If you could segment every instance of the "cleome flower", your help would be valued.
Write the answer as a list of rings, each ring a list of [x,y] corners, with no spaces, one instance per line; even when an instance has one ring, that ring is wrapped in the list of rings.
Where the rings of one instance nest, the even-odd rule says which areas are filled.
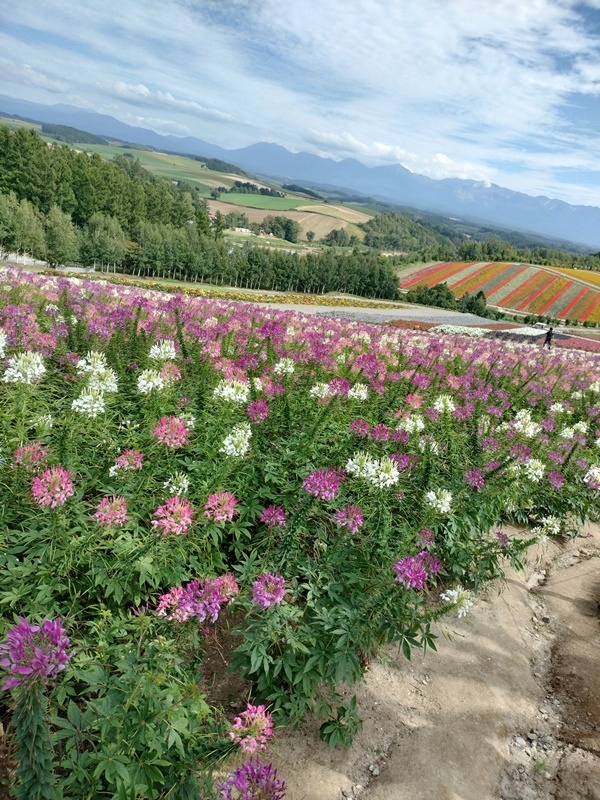
[[[284,577],[276,573],[265,573],[254,582],[252,589],[252,598],[255,603],[264,609],[282,602],[285,592],[285,581]]]
[[[174,342],[170,340],[160,339],[155,342],[151,347],[149,353],[149,359],[157,361],[172,361],[176,359],[177,353]]]
[[[164,505],[158,507],[154,513],[154,518],[152,522],[152,527],[157,528],[162,535],[174,534],[180,535],[186,532],[191,525],[194,512],[193,508],[187,499],[177,496],[171,496]]]
[[[223,453],[231,457],[241,458],[245,456],[249,449],[252,432],[249,423],[242,423],[233,427],[230,433],[225,438],[219,452]]]
[[[74,490],[71,478],[71,473],[61,466],[54,466],[43,471],[40,475],[33,478],[31,491],[35,501],[39,506],[54,508],[64,504],[68,498],[74,494]]]
[[[43,358],[41,354],[33,351],[27,351],[9,358],[7,367],[2,379],[4,383],[20,383],[28,385],[32,385],[40,381],[46,372],[46,368],[43,362]]]
[[[212,395],[214,399],[220,399],[227,402],[238,403],[246,403],[249,397],[250,391],[249,385],[245,382],[237,380],[221,380],[214,389]]]
[[[39,625],[33,625],[21,616],[18,623],[8,630],[6,643],[0,644],[0,666],[9,673],[2,686],[5,692],[22,684],[40,680],[45,683],[48,679],[56,677],[66,666],[72,655],[69,651],[70,642],[65,632],[60,619],[45,620]]]
[[[222,607],[232,602],[240,591],[234,576],[228,573],[217,578],[193,580],[184,587],[176,587],[160,597],[156,610],[157,616],[166,617],[169,621],[184,622],[194,617],[200,622],[208,619],[215,623]]]
[[[89,418],[95,418],[105,412],[105,402],[103,393],[96,389],[85,388],[81,393],[79,397],[72,401],[71,408],[77,412]]]
[[[446,603],[451,604],[457,612],[459,618],[466,616],[473,606],[475,598],[473,593],[459,585],[445,591],[440,595],[440,599]]]
[[[276,769],[270,764],[264,764],[255,758],[246,762],[231,773],[224,783],[218,787],[219,791],[218,800],[283,800],[286,793],[286,785],[284,781],[278,778]]]
[[[265,750],[269,739],[273,734],[273,718],[264,705],[255,706],[249,703],[245,711],[235,718],[229,737],[235,744],[239,744],[243,752],[252,755],[259,749]]]
[[[429,490],[425,495],[425,500],[428,505],[441,514],[445,515],[450,513],[452,509],[452,493],[445,489]]]

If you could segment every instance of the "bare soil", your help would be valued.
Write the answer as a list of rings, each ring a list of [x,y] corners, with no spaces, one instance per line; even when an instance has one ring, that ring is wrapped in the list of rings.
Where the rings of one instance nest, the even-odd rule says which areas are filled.
[[[288,782],[288,800],[335,800],[358,797],[370,800],[600,800],[600,673],[598,669],[600,634],[598,603],[600,596],[600,527],[588,526],[584,538],[547,546],[547,550],[533,555],[525,573],[507,572],[506,580],[492,585],[465,619],[447,618],[438,628],[438,651],[415,655],[410,663],[394,650],[369,668],[365,682],[357,691],[363,727],[350,748],[330,750],[318,739],[318,723],[310,720],[297,731],[283,731],[277,736],[272,759]]]

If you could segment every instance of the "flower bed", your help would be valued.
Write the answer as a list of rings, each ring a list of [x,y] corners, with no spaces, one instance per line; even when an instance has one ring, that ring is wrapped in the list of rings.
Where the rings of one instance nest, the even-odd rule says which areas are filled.
[[[510,563],[517,567],[527,546],[549,534],[567,533],[598,510],[600,355],[541,351],[539,346],[440,333],[415,332],[262,309],[255,306],[96,281],[7,271],[0,275],[0,397],[4,548],[0,556],[0,600],[4,609],[2,659],[21,797],[51,796],[57,785],[63,797],[237,797],[243,784],[271,799],[284,796],[283,782],[262,759],[276,726],[295,723],[313,713],[322,718],[321,735],[331,745],[349,743],[360,724],[355,700],[344,700],[340,688],[355,684],[384,644],[395,643],[405,654],[434,645],[430,624],[445,613],[466,613],[478,590]],[[508,540],[501,528],[506,521],[525,523],[532,516],[540,521],[534,534]]]

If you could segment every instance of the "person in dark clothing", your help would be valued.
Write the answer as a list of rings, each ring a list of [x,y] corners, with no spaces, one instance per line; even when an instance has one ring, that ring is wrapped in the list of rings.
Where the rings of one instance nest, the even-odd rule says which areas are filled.
[[[546,333],[544,341],[542,346],[544,347],[547,346],[550,350],[553,337],[553,329],[551,326]]]

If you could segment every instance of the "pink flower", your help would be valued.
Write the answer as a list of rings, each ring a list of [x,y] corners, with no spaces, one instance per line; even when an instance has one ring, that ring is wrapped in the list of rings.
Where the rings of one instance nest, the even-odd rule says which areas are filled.
[[[154,528],[159,528],[162,535],[175,534],[179,535],[185,532],[192,525],[193,508],[187,499],[179,496],[173,496],[168,498],[166,504],[157,508],[153,515],[155,519],[151,522]]]
[[[346,527],[351,533],[356,534],[361,528],[363,524],[363,516],[362,509],[358,506],[349,504],[343,509],[337,511],[334,518],[335,524],[339,527]]]
[[[401,583],[405,588],[421,590],[424,586],[425,582],[429,579],[430,575],[434,575],[441,570],[442,564],[437,558],[427,551],[422,551],[415,556],[409,556],[398,560],[392,567],[396,574],[395,581]]]
[[[156,612],[158,616],[163,616],[172,621],[184,622],[193,617],[197,618],[199,623],[209,618],[212,622],[216,622],[222,606],[231,603],[240,590],[233,575],[228,573],[217,578],[193,580],[184,587],[175,587],[161,597],[157,606]]]
[[[206,518],[215,522],[226,521],[231,521],[237,513],[235,509],[237,504],[237,500],[231,492],[226,491],[222,491],[210,495],[207,500],[204,507],[204,514]]]
[[[370,432],[370,438],[374,441],[378,441],[382,442],[388,440],[390,436],[390,430],[384,423],[379,423],[373,427]]]
[[[423,400],[422,396],[415,394],[408,394],[405,399],[407,404],[413,409],[417,409],[421,407]]]
[[[188,430],[184,420],[175,416],[162,417],[153,432],[158,441],[163,444],[174,449],[181,447],[187,442]]]
[[[254,582],[252,592],[252,600],[262,608],[265,609],[273,605],[279,604],[283,599],[285,592],[285,580],[281,575],[266,573],[260,577]]]
[[[263,399],[258,399],[249,404],[246,410],[247,415],[255,424],[259,424],[266,419],[269,413],[269,408],[267,403]]]
[[[266,750],[268,739],[273,735],[273,721],[271,716],[264,705],[256,706],[248,704],[247,709],[234,719],[233,727],[229,734],[230,738],[234,743],[239,744],[244,753],[254,754],[258,749]]]
[[[303,484],[303,488],[309,493],[322,500],[333,500],[337,494],[341,483],[345,480],[345,476],[342,470],[336,469],[325,469],[313,472],[306,478]]]
[[[65,503],[68,498],[74,494],[74,490],[71,478],[71,473],[60,466],[56,466],[47,469],[38,477],[34,477],[32,481],[32,492],[34,499],[39,505],[54,508]]]
[[[9,674],[1,688],[6,691],[17,687],[22,683],[40,679],[45,682],[49,678],[54,678],[64,669],[71,656],[69,651],[70,641],[66,635],[60,619],[43,621],[40,626],[30,624],[26,619],[21,617],[18,623],[9,629],[7,635],[8,642],[0,645],[0,664]]]
[[[284,527],[286,523],[286,515],[283,508],[274,505],[270,505],[262,511],[259,520],[271,528],[277,526]]]
[[[143,457],[142,453],[133,449],[126,449],[117,457],[114,468],[112,468],[115,472],[119,470],[129,471],[140,470],[142,469]]]
[[[365,419],[357,418],[350,423],[350,430],[357,435],[362,438],[366,437],[369,433],[370,427],[369,423]]]
[[[127,512],[127,501],[123,496],[104,497],[96,508],[93,517],[102,527],[119,527],[128,521]]]
[[[160,370],[160,375],[166,383],[172,383],[176,382],[180,380],[182,376],[181,371],[177,365],[171,362],[166,362]]]
[[[36,474],[39,470],[43,461],[48,457],[48,448],[43,445],[39,442],[33,442],[15,449],[13,453],[15,464],[22,466],[32,472]]]

